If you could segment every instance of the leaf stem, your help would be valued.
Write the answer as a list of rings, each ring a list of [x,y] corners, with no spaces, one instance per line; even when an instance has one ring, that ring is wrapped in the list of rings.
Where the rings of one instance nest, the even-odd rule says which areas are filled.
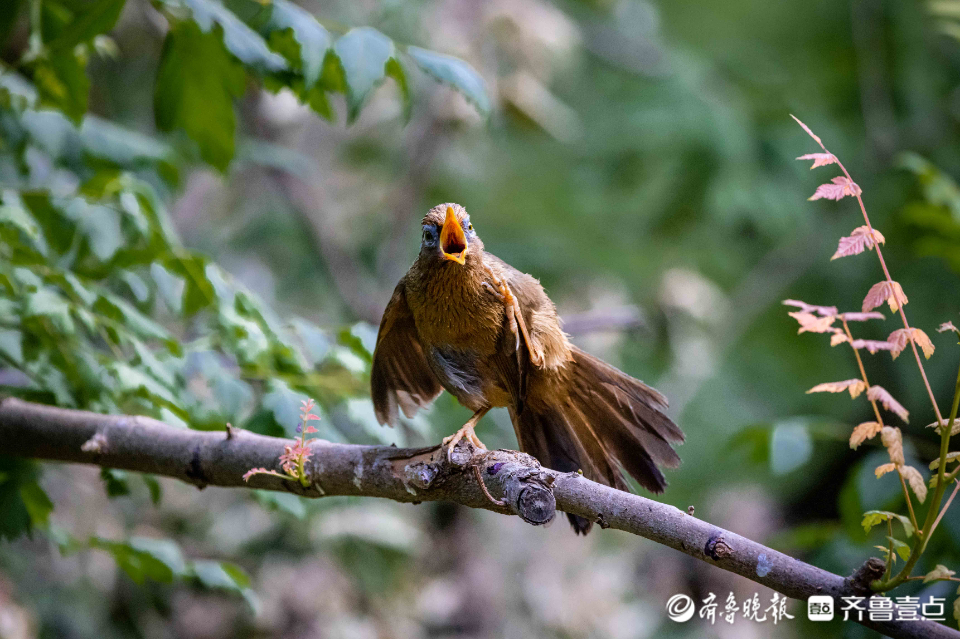
[[[894,560],[894,542],[892,518],[888,518],[887,521],[889,543],[889,547],[886,567],[884,577],[885,581],[889,578],[892,573],[892,568]]]

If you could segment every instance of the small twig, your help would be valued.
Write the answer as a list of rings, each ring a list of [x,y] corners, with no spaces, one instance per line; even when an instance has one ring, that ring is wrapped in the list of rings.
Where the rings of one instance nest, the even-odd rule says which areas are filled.
[[[927,540],[930,537],[954,499],[960,487],[960,482],[957,482],[953,491],[945,504],[939,513],[926,536]]]
[[[488,490],[484,482],[478,465],[473,465],[472,467],[475,478],[483,493],[490,502],[497,506],[506,506],[505,502],[495,499]]]
[[[232,439],[234,435],[233,428],[231,424],[232,423],[227,422],[225,426],[226,433],[226,437],[227,441]]]

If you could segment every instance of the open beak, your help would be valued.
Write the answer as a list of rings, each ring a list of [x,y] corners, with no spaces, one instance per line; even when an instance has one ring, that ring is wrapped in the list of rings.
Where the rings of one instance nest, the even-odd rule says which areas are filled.
[[[465,256],[468,250],[467,239],[452,207],[447,207],[446,218],[440,233],[440,246],[444,257],[449,260],[454,261],[461,265],[465,264]]]

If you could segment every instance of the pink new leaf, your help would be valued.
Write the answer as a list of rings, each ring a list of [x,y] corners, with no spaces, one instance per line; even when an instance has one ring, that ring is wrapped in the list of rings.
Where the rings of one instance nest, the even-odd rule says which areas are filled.
[[[907,303],[908,300],[899,283],[886,281],[882,281],[872,286],[865,298],[862,305],[862,312],[870,311],[886,302],[888,303],[892,312],[898,311],[899,307]]]
[[[894,413],[900,417],[904,422],[909,423],[909,413],[887,390],[880,386],[874,385],[867,391],[867,397],[872,401],[878,401],[885,409]]]
[[[845,176],[838,176],[833,178],[831,183],[820,185],[813,196],[807,199],[814,201],[820,199],[839,200],[847,196],[854,196],[858,195],[862,192],[859,186],[851,180]]]
[[[887,340],[893,345],[891,352],[894,360],[906,348],[911,338],[922,349],[925,358],[929,359],[935,350],[931,340],[921,329],[915,328],[905,329],[899,329],[891,333]]]
[[[902,476],[907,482],[916,495],[921,504],[924,502],[927,495],[927,487],[926,482],[919,470],[909,465],[905,465],[899,469]]]
[[[245,473],[241,478],[246,482],[255,474],[263,473],[265,474],[269,472],[266,468],[255,468],[251,469]]]
[[[811,137],[816,141],[818,145],[826,151],[826,150],[820,138],[812,132],[812,130],[795,116],[791,114],[791,116],[804,130]]]
[[[850,448],[855,449],[867,439],[871,439],[881,431],[882,427],[878,422],[864,422],[856,427],[850,437]]]
[[[891,462],[897,466],[903,466],[905,462],[903,451],[902,434],[899,428],[887,426],[884,426],[881,431],[881,440],[888,452]]]
[[[792,306],[799,308],[803,311],[809,313],[816,313],[824,317],[835,316],[838,314],[838,309],[834,306],[820,306],[808,304],[802,301],[789,299],[782,302],[783,305]]]
[[[802,311],[790,312],[790,316],[795,318],[799,322],[800,326],[798,334],[805,332],[824,333],[832,330],[831,325],[836,318],[832,316],[822,317],[818,317],[810,313]]]
[[[886,463],[877,467],[875,470],[876,477],[879,478],[888,473],[896,470],[897,466],[893,463]]]
[[[851,322],[852,321],[865,321],[873,319],[885,319],[885,316],[881,313],[875,311],[871,312],[851,312],[841,313],[838,317],[843,321]]]
[[[874,354],[882,350],[892,351],[896,346],[887,341],[856,339],[851,344],[853,348],[858,349],[864,348],[872,354]]]
[[[303,431],[307,434],[315,433],[319,431],[313,426],[309,426]]]
[[[831,261],[841,257],[853,255],[861,253],[867,249],[871,249],[877,244],[881,244],[885,243],[885,239],[881,233],[874,228],[872,235],[868,226],[860,226],[852,232],[850,236],[842,237],[839,242],[837,252],[831,257]]]
[[[847,336],[842,329],[834,329],[834,333],[831,337],[831,346],[835,346],[845,342],[849,341]]]
[[[950,321],[942,323],[936,331],[941,333],[949,330],[954,332],[960,334],[960,330],[957,329]]]
[[[807,394],[821,392],[826,392],[837,393],[845,391],[849,391],[851,398],[855,398],[863,392],[866,386],[862,380],[858,379],[852,379],[843,381],[824,383],[818,385],[807,391]]]
[[[835,163],[837,162],[837,158],[831,153],[809,153],[795,159],[800,160],[814,160],[814,162],[810,170],[823,166]]]

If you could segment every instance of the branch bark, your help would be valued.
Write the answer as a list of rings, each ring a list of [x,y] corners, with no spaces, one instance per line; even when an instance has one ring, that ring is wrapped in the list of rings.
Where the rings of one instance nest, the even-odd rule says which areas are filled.
[[[457,448],[451,462],[439,447],[419,449],[339,444],[316,440],[311,443],[312,455],[306,468],[310,486],[261,474],[251,479],[248,487],[291,492],[307,497],[350,495],[386,498],[401,502],[448,501],[520,517],[535,525],[550,522],[558,510],[589,518],[603,527],[623,530],[660,543],[801,601],[812,595],[869,596],[869,583],[884,568],[879,560],[870,560],[851,577],[845,578],[820,569],[694,517],[671,506],[595,483],[576,473],[562,473],[543,468],[532,456],[513,451],[474,451],[469,444]],[[85,464],[164,475],[202,487],[208,486],[247,487],[241,476],[253,467],[278,468],[278,458],[292,441],[263,436],[236,429],[220,432],[197,431],[174,427],[150,418],[107,415],[53,407],[7,398],[0,403],[0,453],[17,456]],[[960,632],[933,621],[872,622],[866,619],[857,622],[896,639],[960,638]],[[487,490],[477,484],[477,468]]]

